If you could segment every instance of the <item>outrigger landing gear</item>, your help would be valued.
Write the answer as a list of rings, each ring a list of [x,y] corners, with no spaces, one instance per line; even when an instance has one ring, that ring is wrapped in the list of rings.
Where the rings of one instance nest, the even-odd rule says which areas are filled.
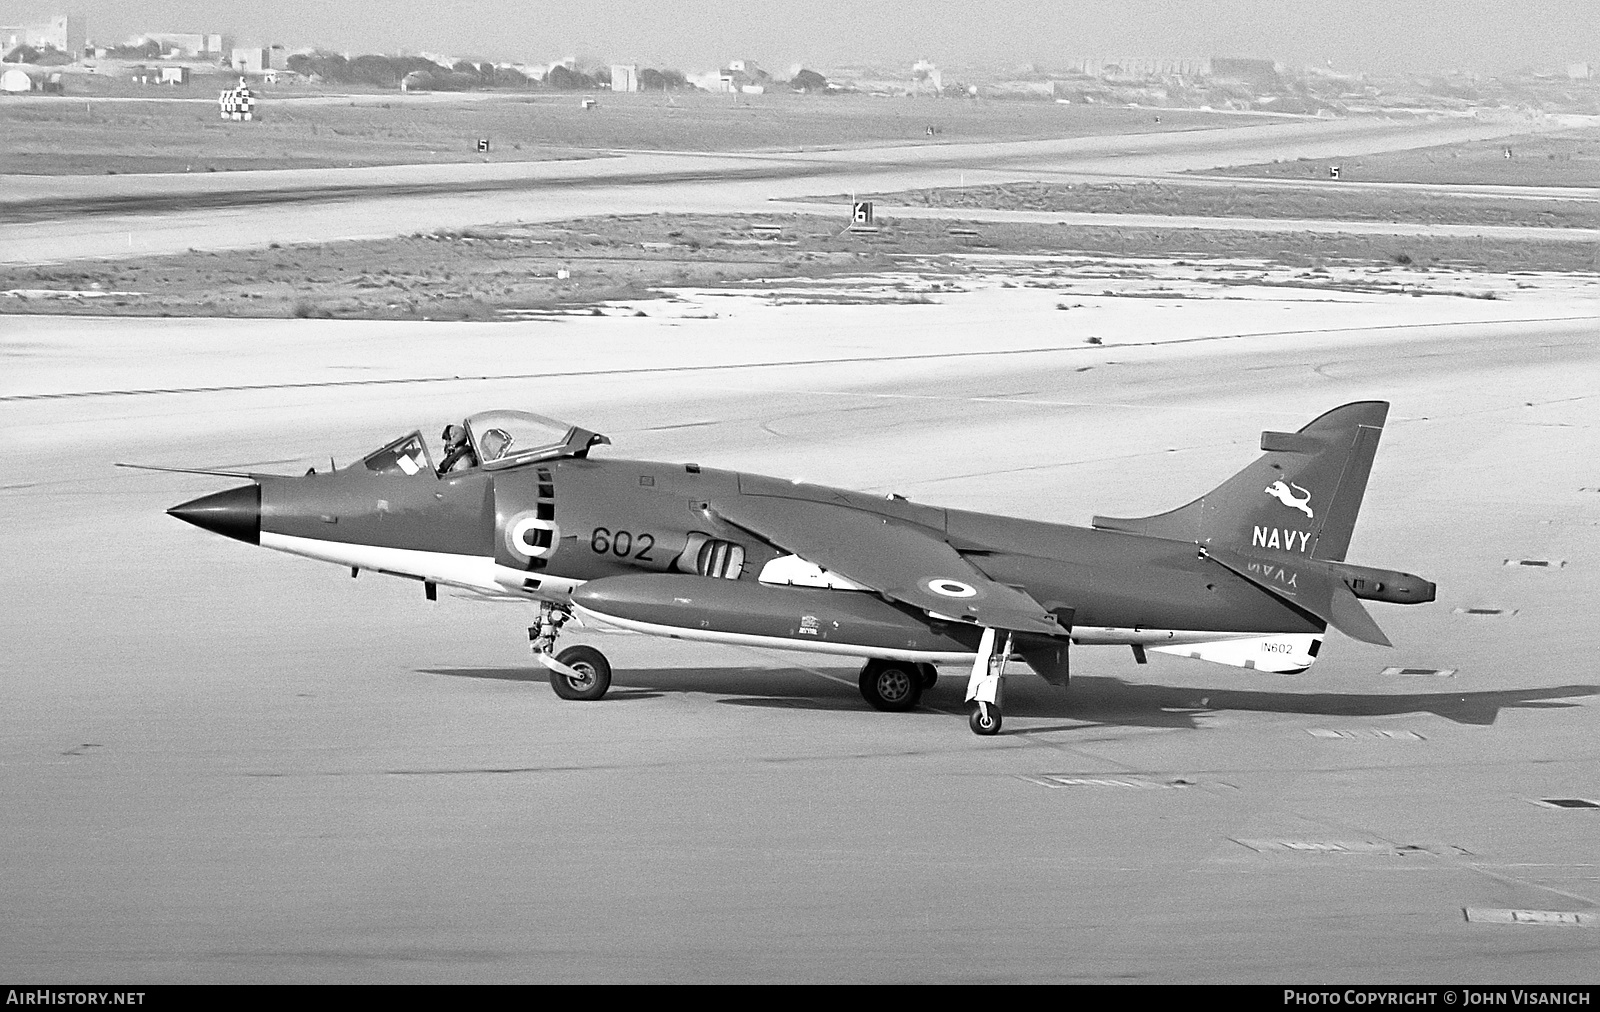
[[[889,712],[904,712],[913,709],[920,701],[925,679],[919,665],[878,659],[866,661],[862,669],[858,683],[863,698],[876,709]]]
[[[970,728],[976,734],[986,736],[999,734],[1002,722],[1003,680],[1005,665],[1012,651],[1012,635],[1007,633],[1000,649],[996,650],[997,631],[992,628],[984,628],[966,692]]]
[[[529,628],[529,638],[535,658],[548,670],[552,687],[558,696],[571,700],[599,700],[608,691],[611,681],[610,664],[602,652],[590,646],[573,646],[553,655],[556,639],[561,629],[572,617],[569,609],[543,601],[540,606],[539,624]]]

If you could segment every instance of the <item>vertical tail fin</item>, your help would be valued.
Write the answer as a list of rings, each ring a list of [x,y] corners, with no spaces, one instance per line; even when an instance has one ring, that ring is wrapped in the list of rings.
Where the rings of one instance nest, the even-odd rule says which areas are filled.
[[[1345,559],[1389,406],[1385,401],[1362,401],[1333,408],[1294,433],[1263,432],[1261,445],[1264,455],[1207,494],[1176,510],[1145,518],[1093,517],[1095,527],[1235,549],[1283,552],[1298,558],[1338,561]]]

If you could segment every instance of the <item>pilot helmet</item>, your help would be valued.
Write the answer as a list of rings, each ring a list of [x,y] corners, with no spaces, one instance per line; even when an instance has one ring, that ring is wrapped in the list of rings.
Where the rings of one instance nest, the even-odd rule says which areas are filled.
[[[467,435],[465,430],[462,426],[454,424],[449,424],[444,428],[441,438],[446,445],[454,445],[465,441]]]

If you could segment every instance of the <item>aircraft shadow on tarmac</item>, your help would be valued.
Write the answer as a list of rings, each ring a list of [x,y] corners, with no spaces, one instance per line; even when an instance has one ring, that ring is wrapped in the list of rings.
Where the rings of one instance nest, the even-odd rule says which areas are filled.
[[[1566,709],[1583,705],[1576,697],[1600,695],[1600,685],[1584,684],[1492,690],[1400,693],[1266,691],[1132,683],[1109,677],[1075,676],[1067,694],[1019,672],[1007,680],[1007,716],[1061,718],[1089,724],[1162,728],[1197,728],[1199,715],[1224,711],[1351,717],[1378,717],[1427,712],[1460,724],[1492,726],[1503,709]],[[669,668],[616,671],[616,681],[605,701],[624,701],[657,698],[670,693],[704,693],[728,696],[718,702],[735,706],[829,710],[871,710],[851,685],[856,673],[846,668],[828,672],[839,681],[819,679],[814,671],[801,669]],[[420,673],[444,676],[523,681],[546,681],[542,669],[522,668],[423,668]],[[942,708],[960,708],[965,679],[947,673],[924,698],[924,705]]]
[[[420,673],[452,677],[543,683],[548,682],[548,674],[542,668],[519,667],[515,668],[446,668],[418,669]],[[642,689],[614,688],[605,695],[606,700],[625,701],[643,699],[660,698],[664,693]]]
[[[1377,717],[1428,712],[1459,724],[1493,725],[1502,709],[1564,709],[1583,705],[1573,697],[1600,695],[1600,685],[1572,685],[1477,691],[1394,693],[1346,692],[1304,692],[1225,689],[1128,683],[1115,678],[1074,677],[1070,694],[1053,701],[1036,698],[1028,709],[1014,704],[1010,711],[1018,715],[1060,716],[1106,724],[1136,724],[1148,726],[1197,726],[1192,718],[1205,713],[1232,711],[1350,717]]]

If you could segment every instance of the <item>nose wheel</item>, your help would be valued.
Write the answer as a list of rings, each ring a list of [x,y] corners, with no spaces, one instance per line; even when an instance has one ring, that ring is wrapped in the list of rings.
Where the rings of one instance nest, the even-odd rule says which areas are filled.
[[[597,700],[604,696],[611,684],[611,669],[608,661],[600,651],[591,647],[579,645],[567,648],[553,658],[546,654],[538,655],[548,669],[552,689],[563,699],[584,701]]]
[[[539,624],[529,628],[530,643],[535,657],[548,671],[553,690],[563,699],[585,701],[598,700],[605,695],[611,684],[611,667],[604,653],[592,647],[577,644],[554,654],[555,641],[562,627],[571,617],[570,611],[544,602],[540,608]]]

